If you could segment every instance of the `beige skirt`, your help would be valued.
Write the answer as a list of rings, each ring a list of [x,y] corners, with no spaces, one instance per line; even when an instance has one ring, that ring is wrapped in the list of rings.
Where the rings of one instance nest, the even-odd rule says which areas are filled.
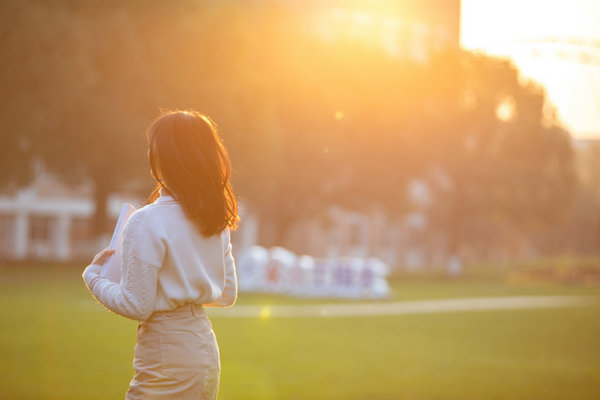
[[[187,304],[171,311],[154,313],[148,320],[138,323],[137,336],[133,365],[135,373],[126,396],[126,400],[183,399],[216,399],[219,384],[220,366],[218,346],[211,324],[202,306]]]

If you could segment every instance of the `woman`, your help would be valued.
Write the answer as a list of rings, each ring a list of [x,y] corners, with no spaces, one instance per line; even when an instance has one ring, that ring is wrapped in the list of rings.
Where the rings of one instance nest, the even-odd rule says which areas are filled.
[[[220,368],[218,346],[204,307],[224,307],[233,305],[237,296],[237,283],[234,260],[231,253],[230,230],[235,229],[238,221],[237,204],[230,182],[231,168],[227,153],[211,120],[198,112],[178,111],[164,114],[155,120],[147,130],[151,174],[158,181],[147,205],[133,213],[125,226],[122,241],[122,275],[119,283],[112,282],[100,275],[102,266],[115,251],[106,249],[97,254],[83,274],[84,281],[94,297],[107,308],[123,316],[139,321],[133,364],[135,372],[125,399],[213,399],[217,396]]]

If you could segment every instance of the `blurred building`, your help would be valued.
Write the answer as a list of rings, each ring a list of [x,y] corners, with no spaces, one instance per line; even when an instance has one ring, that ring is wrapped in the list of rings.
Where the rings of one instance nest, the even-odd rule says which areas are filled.
[[[92,218],[94,211],[91,185],[66,185],[53,175],[47,172],[38,164],[36,168],[35,179],[30,185],[10,193],[0,193],[0,259],[7,260],[37,259],[44,260],[63,260],[89,258],[97,250],[107,245],[110,238],[94,238],[91,233]],[[137,203],[138,200],[126,195],[111,195],[108,200],[108,213],[116,222],[122,203],[127,201]]]
[[[428,266],[444,264],[446,255],[446,239],[443,232],[437,232],[430,222],[427,208],[431,201],[429,190],[424,181],[416,179],[408,187],[407,197],[411,203],[410,209],[399,218],[391,218],[380,210],[358,211],[335,207],[329,209],[325,218],[308,220],[297,223],[289,232],[285,239],[285,246],[300,254],[304,254],[322,258],[354,257],[361,258],[378,258],[393,269],[416,269]]]
[[[110,236],[93,237],[92,232],[92,219],[95,209],[92,184],[68,185],[38,165],[34,181],[28,186],[14,191],[0,193],[0,260],[31,260],[62,261],[88,259],[110,242]],[[285,245],[296,252],[324,258],[349,256],[364,258],[378,258],[390,265],[411,268],[443,263],[444,238],[431,230],[425,208],[430,200],[426,185],[416,179],[409,188],[409,196],[415,205],[415,209],[396,220],[391,220],[381,211],[361,212],[332,207],[328,212],[327,220],[310,220],[299,223],[290,229]],[[255,216],[246,214],[241,203],[242,224],[232,237],[236,253],[241,253],[247,248],[261,243],[259,232],[261,223]],[[123,203],[129,202],[138,207],[142,205],[144,200],[133,195],[116,193],[108,197],[108,216],[116,222]]]
[[[53,174],[46,172],[41,164],[36,164],[35,177],[31,185],[9,192],[0,192],[0,260],[28,260],[63,261],[89,259],[100,250],[109,245],[110,235],[94,236],[92,232],[92,220],[95,210],[93,195],[93,188],[90,182],[79,185],[67,185]],[[243,217],[244,225],[232,236],[235,252],[256,244],[257,220],[252,216],[244,216],[244,206],[240,204],[240,213]],[[130,193],[113,193],[107,198],[107,215],[116,223],[123,203],[130,203],[137,207],[143,206],[145,199]]]

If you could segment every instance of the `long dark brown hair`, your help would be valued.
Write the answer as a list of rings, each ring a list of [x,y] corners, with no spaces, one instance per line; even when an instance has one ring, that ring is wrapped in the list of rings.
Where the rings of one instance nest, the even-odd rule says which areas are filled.
[[[147,200],[152,203],[159,195],[160,187],[169,192],[182,206],[185,213],[197,226],[203,235],[209,236],[222,232],[225,228],[236,229],[239,220],[237,202],[230,182],[231,174],[231,164],[226,150],[218,133],[216,125],[210,118],[198,112],[192,111],[170,111],[164,113],[151,123],[146,132],[149,146],[149,161],[153,175],[157,180],[157,184]]]

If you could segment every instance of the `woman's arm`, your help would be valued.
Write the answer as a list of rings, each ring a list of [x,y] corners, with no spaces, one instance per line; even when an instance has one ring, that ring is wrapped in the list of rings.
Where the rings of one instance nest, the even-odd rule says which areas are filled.
[[[235,302],[237,298],[237,279],[235,263],[232,253],[232,246],[230,240],[230,236],[229,229],[225,229],[228,230],[223,234],[224,254],[224,262],[225,284],[222,295],[213,302],[208,304],[204,304],[205,307],[225,307],[232,306]]]
[[[156,260],[160,257],[161,247],[160,241],[154,238],[151,230],[144,229],[145,214],[139,213],[131,216],[124,230],[122,245],[122,274],[120,283],[113,282],[100,275],[102,265],[93,263],[87,267],[83,274],[83,278],[90,292],[100,303],[113,312],[134,320],[146,320],[154,310],[155,303],[158,271],[163,263]]]

